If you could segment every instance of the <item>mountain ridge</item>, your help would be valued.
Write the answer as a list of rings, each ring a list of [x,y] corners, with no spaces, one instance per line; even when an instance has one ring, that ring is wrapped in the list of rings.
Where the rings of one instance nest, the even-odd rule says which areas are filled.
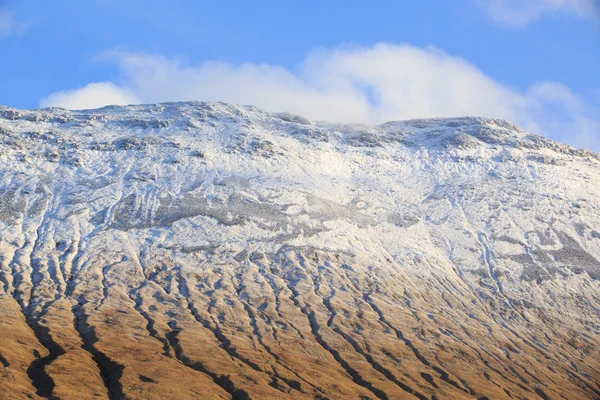
[[[503,136],[498,136],[498,132],[511,133],[513,140],[511,144],[518,147],[523,146],[535,149],[547,148],[560,153],[600,159],[598,153],[585,149],[579,149],[543,136],[528,133],[518,126],[506,120],[486,117],[465,116],[447,118],[441,117],[412,119],[395,121],[389,121],[379,124],[372,125],[360,123],[336,123],[320,121],[314,121],[315,124],[352,131],[371,130],[378,130],[380,134],[395,133],[399,129],[403,129],[415,136],[420,133],[432,134],[426,129],[433,126],[445,128],[460,127],[461,129],[454,133],[459,136],[465,134],[483,143],[504,145],[509,144]],[[269,114],[286,122],[309,126],[314,125],[312,121],[298,115],[287,112],[270,113],[253,106],[232,105],[227,103],[217,102],[193,102],[175,102],[121,106],[106,106],[101,108],[89,110],[70,110],[57,107],[43,108],[32,110],[22,110],[0,105],[0,113],[4,119],[13,120],[25,119],[35,122],[51,122],[68,123],[71,115],[78,118],[100,114],[106,112],[149,111],[154,117],[143,121],[132,122],[142,128],[167,128],[166,121],[176,116],[178,107],[190,106],[203,108],[220,107],[233,113],[256,112],[264,114]],[[464,139],[459,137],[455,143],[451,139],[444,145],[474,145],[474,143],[463,143]],[[466,132],[462,130],[467,126],[488,128],[488,132],[479,132],[475,129]],[[171,111],[171,115],[162,115],[163,119],[156,117],[161,111],[167,110]],[[495,136],[486,135],[489,131],[490,125],[496,128]],[[193,123],[189,120],[184,118],[177,123]],[[376,144],[365,142],[367,146]]]
[[[594,398],[600,396],[600,283],[600,156],[536,136],[502,120],[471,117],[390,122],[375,126],[315,122],[287,113],[269,113],[250,106],[192,102],[103,108],[89,111],[50,109],[26,111],[0,107],[0,305],[6,322],[0,322],[0,361],[0,397],[89,398],[381,398]]]

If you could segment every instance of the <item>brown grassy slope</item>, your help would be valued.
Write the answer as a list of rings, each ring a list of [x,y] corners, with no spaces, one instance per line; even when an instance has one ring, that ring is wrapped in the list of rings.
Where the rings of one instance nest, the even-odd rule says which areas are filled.
[[[215,266],[178,264],[164,267],[161,273],[151,276],[141,275],[133,288],[125,286],[116,276],[103,276],[101,272],[88,274],[88,279],[68,295],[38,307],[27,324],[18,304],[10,295],[1,295],[0,350],[0,398],[36,398],[35,392],[56,398],[201,399],[209,398],[262,399],[416,399],[465,399],[564,398],[591,399],[600,396],[600,340],[594,332],[585,333],[586,319],[567,320],[547,309],[517,306],[514,310],[494,297],[483,301],[474,297],[461,280],[435,276],[416,278],[388,265],[359,266],[332,254],[291,252],[274,262],[267,258]],[[26,374],[32,365],[55,354],[36,377]],[[52,338],[36,340],[34,329]],[[53,382],[48,388],[44,374]]]

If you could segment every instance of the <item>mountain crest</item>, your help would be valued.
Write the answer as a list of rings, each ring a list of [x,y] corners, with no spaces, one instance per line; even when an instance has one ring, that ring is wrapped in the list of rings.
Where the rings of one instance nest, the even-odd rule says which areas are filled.
[[[105,108],[89,111],[0,109],[0,398],[68,398],[139,399],[426,399],[597,398],[600,394],[600,167],[597,155],[530,134],[505,121],[485,118],[420,119],[372,126],[316,122],[287,113],[272,114],[253,107],[194,102]]]

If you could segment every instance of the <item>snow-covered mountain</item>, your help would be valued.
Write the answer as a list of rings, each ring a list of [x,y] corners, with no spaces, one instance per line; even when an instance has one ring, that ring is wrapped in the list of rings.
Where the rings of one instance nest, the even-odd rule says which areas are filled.
[[[50,398],[55,399],[352,399],[600,399],[600,156],[527,133],[503,120],[472,118],[412,120],[373,126],[316,123],[294,115],[218,103],[173,103],[145,106],[111,107],[90,111],[0,109],[0,399]]]

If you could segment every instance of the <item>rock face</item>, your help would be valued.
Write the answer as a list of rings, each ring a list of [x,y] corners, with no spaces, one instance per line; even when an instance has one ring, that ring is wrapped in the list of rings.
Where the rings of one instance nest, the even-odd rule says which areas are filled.
[[[537,399],[594,399],[600,396],[600,162],[598,155],[534,136],[505,121],[477,118],[417,120],[370,126],[317,123],[289,114],[271,114],[254,108],[212,103],[176,103],[147,106],[111,107],[86,112],[57,109],[26,111],[0,107],[0,399]]]

